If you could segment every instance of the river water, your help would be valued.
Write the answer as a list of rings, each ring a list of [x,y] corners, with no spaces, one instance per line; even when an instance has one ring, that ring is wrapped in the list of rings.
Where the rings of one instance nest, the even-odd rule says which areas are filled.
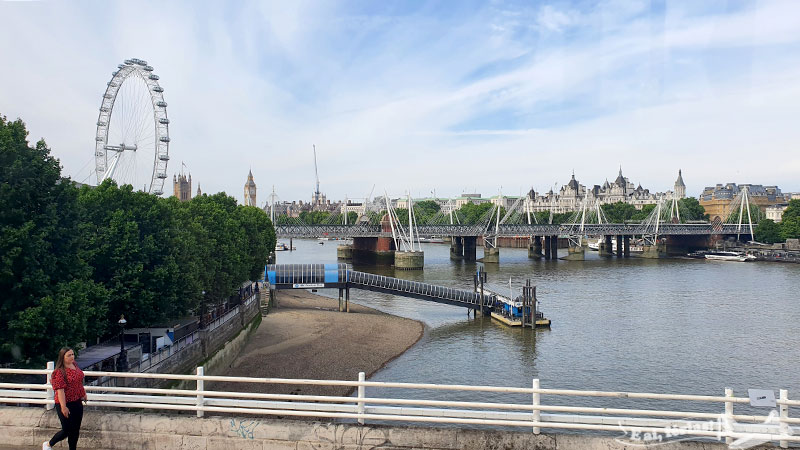
[[[601,258],[594,252],[586,251],[586,261],[529,260],[526,249],[501,248],[499,265],[486,265],[490,283],[521,285],[528,277],[536,287],[541,311],[553,321],[551,330],[509,328],[490,319],[467,317],[467,309],[413,299],[352,289],[351,300],[379,310],[425,322],[428,331],[420,342],[372,376],[371,380],[455,384],[476,384],[529,387],[533,378],[540,378],[542,388],[722,395],[725,387],[732,387],[737,396],[746,396],[749,388],[789,390],[790,399],[800,396],[800,265],[756,262],[741,263],[675,259]],[[423,244],[426,265],[423,271],[395,271],[391,268],[355,266],[358,270],[471,290],[473,274],[481,263],[452,262],[447,244]],[[294,240],[297,252],[278,252],[277,263],[336,263],[336,241]],[[500,396],[474,393],[428,392],[426,396],[454,400],[531,402],[527,396]],[[590,406],[642,407],[630,400],[593,398],[571,399],[559,397],[557,403]],[[688,404],[666,402],[648,403],[650,407],[688,408]],[[722,412],[723,404],[692,409]],[[319,290],[322,295],[337,296],[336,290]],[[414,398],[416,392],[392,393]],[[750,409],[736,405],[737,415]]]

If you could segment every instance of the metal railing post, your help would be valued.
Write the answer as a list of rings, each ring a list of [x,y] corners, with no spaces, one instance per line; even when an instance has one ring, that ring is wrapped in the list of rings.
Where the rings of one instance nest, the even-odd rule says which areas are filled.
[[[359,399],[358,404],[358,408],[357,406],[359,416],[358,421],[359,424],[363,426],[364,422],[363,415],[365,411],[365,404],[363,400],[365,397],[365,386],[359,385],[357,390]],[[365,372],[359,372],[358,379],[359,382],[365,382]]]
[[[204,407],[204,397],[201,393],[204,389],[204,380],[199,378],[196,382],[197,398],[196,405],[198,409],[196,413],[198,418],[202,418],[204,415],[204,411],[198,408]],[[199,366],[196,370],[196,376],[200,377],[204,376],[204,366]]]
[[[788,399],[788,389],[780,389],[779,394],[779,398],[782,402],[779,406],[780,423],[779,424],[779,431],[782,436],[787,436],[790,432],[789,425],[786,421],[789,417],[789,405],[785,403]],[[781,448],[788,448],[788,441],[782,439],[779,444]]]
[[[54,392],[52,388],[52,373],[54,369],[54,361],[47,361],[46,367],[49,372],[46,376],[46,385],[48,386],[46,390],[47,397],[46,397],[48,401],[54,401]],[[45,405],[45,410],[50,410],[54,409],[54,404],[49,403]]]
[[[533,422],[538,423],[541,419],[541,412],[539,408],[540,404],[540,395],[537,391],[540,387],[540,379],[533,379],[532,384],[532,388],[534,389],[534,393],[532,394],[533,412]],[[540,427],[534,425],[533,430],[533,434],[540,434]]]
[[[725,401],[725,413],[726,419],[730,422],[727,422],[733,424],[733,411],[734,405],[732,401]],[[734,395],[732,388],[725,388],[725,397],[733,397]],[[733,438],[726,436],[725,440],[727,445],[733,443]]]

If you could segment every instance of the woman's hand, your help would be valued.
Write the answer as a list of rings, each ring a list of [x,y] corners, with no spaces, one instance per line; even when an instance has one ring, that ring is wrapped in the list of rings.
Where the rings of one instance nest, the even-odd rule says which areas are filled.
[[[83,405],[87,404],[88,400],[88,395],[84,395],[82,399],[82,402],[85,404]]]
[[[62,403],[61,407],[61,411],[64,417],[67,418],[69,417],[70,412],[68,408],[64,405]]]

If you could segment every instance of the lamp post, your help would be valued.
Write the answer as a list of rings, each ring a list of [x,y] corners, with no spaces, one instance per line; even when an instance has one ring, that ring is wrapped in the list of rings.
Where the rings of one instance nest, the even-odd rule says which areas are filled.
[[[118,361],[118,366],[117,371],[122,372],[128,372],[128,363],[126,351],[124,347],[124,328],[127,321],[122,314],[118,322],[120,329],[119,335],[120,343],[120,355]]]
[[[205,328],[205,317],[206,303],[205,296],[206,292],[204,289],[202,292],[202,296],[200,314],[200,327],[201,329]]]

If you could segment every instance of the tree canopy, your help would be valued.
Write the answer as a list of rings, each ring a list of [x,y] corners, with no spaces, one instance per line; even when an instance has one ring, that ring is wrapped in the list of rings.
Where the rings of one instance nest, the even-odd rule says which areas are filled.
[[[155,326],[198,311],[202,303],[224,303],[243,282],[260,278],[269,253],[275,246],[275,231],[266,213],[258,208],[237,205],[236,200],[223,193],[199,196],[185,203],[136,191],[129,185],[119,187],[109,179],[99,186],[78,188],[67,178],[62,178],[58,161],[52,157],[44,141],[29,146],[24,123],[0,117],[0,292],[0,327],[8,331],[0,336],[0,363],[38,364],[54,357],[60,347],[109,337],[110,326],[124,313],[131,327]]]

